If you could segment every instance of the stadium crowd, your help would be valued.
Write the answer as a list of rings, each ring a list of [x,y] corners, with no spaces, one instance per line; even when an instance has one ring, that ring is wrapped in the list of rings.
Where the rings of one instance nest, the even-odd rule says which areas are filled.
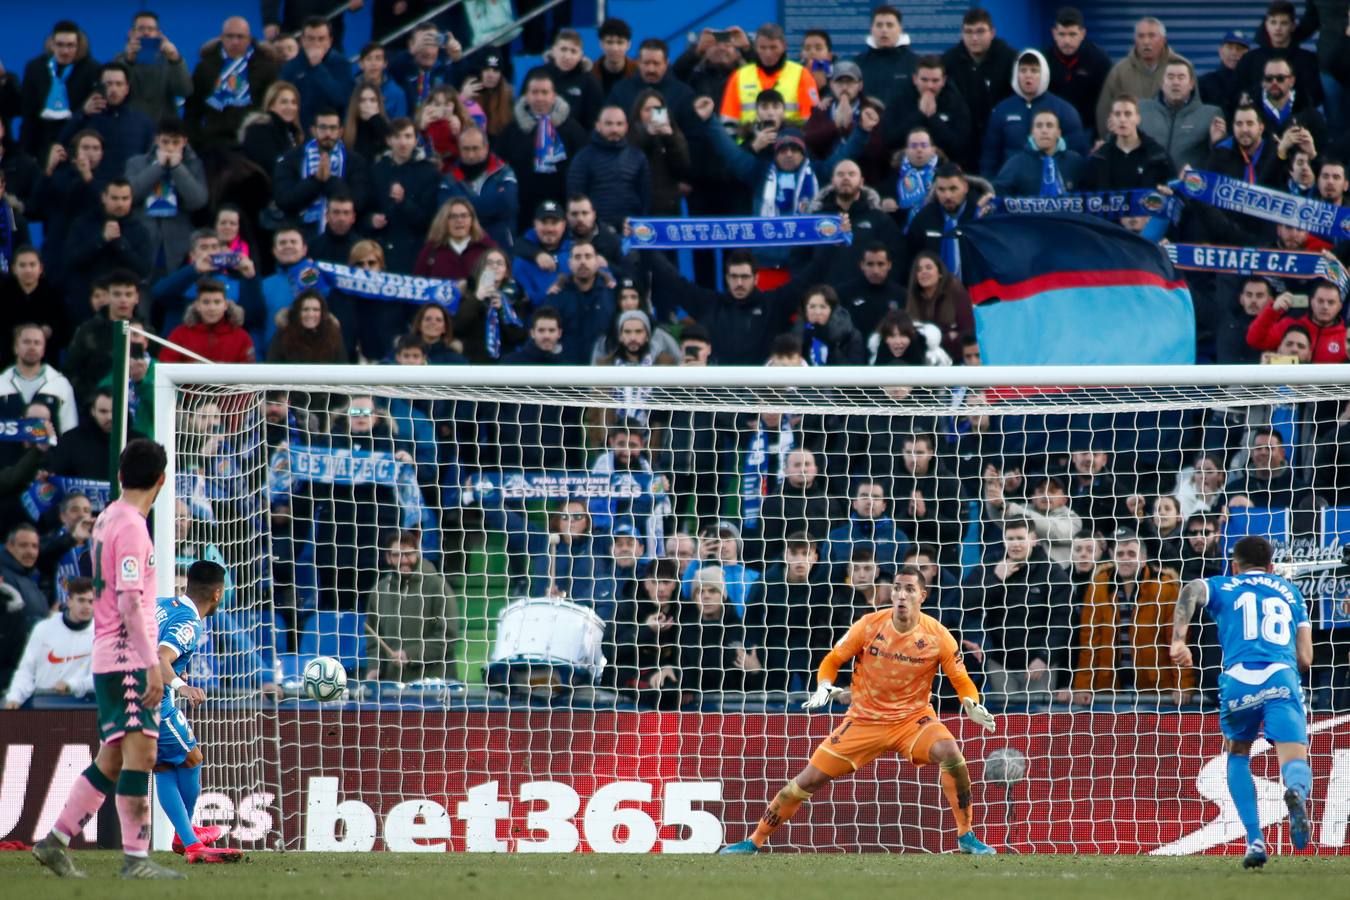
[[[1218,65],[1205,73],[1169,48],[1163,21],[1139,19],[1131,52],[1115,62],[1091,41],[1080,11],[1061,8],[1043,48],[1014,48],[998,37],[988,10],[970,9],[945,53],[914,52],[899,7],[876,7],[866,52],[836,58],[825,30],[790,48],[779,25],[705,31],[681,53],[613,18],[598,27],[603,53],[591,60],[569,27],[548,36],[544,63],[515,77],[506,48],[470,53],[436,21],[344,58],[336,20],[275,21],[259,36],[237,15],[205,47],[177,47],[150,11],[135,15],[123,47],[94,48],[75,22],[56,22],[26,66],[0,75],[0,419],[42,419],[59,442],[34,433],[0,444],[0,677],[14,706],[36,688],[78,692],[88,684],[32,649],[87,633],[87,545],[111,442],[113,323],[128,320],[174,346],[133,339],[129,376],[133,431],[151,435],[156,362],[657,366],[980,365],[971,302],[944,234],[982,213],[992,197],[1157,187],[1190,166],[1341,206],[1348,190],[1347,2],[1275,0],[1254,33],[1215,34]],[[321,483],[292,474],[271,491],[276,646],[303,651],[321,613],[360,613],[370,628],[354,672],[391,681],[453,677],[461,620],[454,588],[475,535],[505,533],[511,596],[563,596],[593,608],[606,624],[607,686],[638,704],[677,709],[710,692],[806,690],[818,660],[859,614],[885,602],[896,566],[913,561],[930,574],[929,610],[960,636],[968,664],[997,704],[1092,703],[1095,696],[1137,693],[1187,705],[1214,691],[1216,657],[1179,671],[1161,653],[1181,583],[1223,571],[1221,540],[1234,510],[1286,510],[1299,522],[1350,500],[1350,460],[1341,459],[1350,408],[1216,409],[1133,416],[814,416],[645,411],[640,395],[620,414],[516,404],[272,392],[263,409],[268,458],[299,445],[383,453],[416,471],[410,498],[399,482]],[[1196,310],[1198,359],[1224,363],[1348,361],[1342,291],[1334,282],[1187,272]],[[625,220],[636,215],[788,215],[845,214],[853,243],[769,253],[624,251]],[[179,469],[206,482],[217,504],[180,503],[181,557],[231,555],[210,520],[228,500],[250,521],[242,491],[218,486],[241,473],[238,413],[225,402],[201,404],[181,424],[189,449]],[[545,511],[469,488],[486,474],[516,471],[641,475],[642,499],[570,498]],[[1168,236],[1197,243],[1330,251],[1350,262],[1350,244],[1190,203]],[[338,288],[317,263],[454,281],[457,304],[388,302]],[[1350,687],[1331,676],[1347,630],[1317,630],[1316,703],[1350,706]],[[225,615],[214,627],[254,629]]]

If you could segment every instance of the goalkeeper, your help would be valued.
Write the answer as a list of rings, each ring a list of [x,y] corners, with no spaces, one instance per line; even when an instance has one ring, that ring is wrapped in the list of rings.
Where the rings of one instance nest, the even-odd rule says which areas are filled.
[[[988,856],[997,852],[980,840],[973,831],[971,782],[967,764],[953,735],[939,720],[930,702],[934,678],[940,664],[957,691],[967,716],[990,733],[996,729],[994,718],[979,702],[978,691],[963,666],[955,638],[937,620],[919,611],[928,592],[925,578],[918,568],[906,565],[895,578],[891,608],[869,613],[857,621],[820,664],[817,691],[803,705],[807,710],[823,707],[842,691],[832,685],[842,665],[856,658],[852,681],[852,701],[846,719],[817,747],[807,767],[777,793],[749,839],[725,847],[721,853],[756,853],[776,828],[792,816],[802,803],[835,778],[854,772],[889,750],[900,754],[917,766],[936,761],[940,768],[942,788],[955,818],[960,852]]]

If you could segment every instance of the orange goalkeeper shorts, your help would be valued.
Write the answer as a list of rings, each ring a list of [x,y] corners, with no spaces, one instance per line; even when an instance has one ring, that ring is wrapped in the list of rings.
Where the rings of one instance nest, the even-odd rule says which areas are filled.
[[[918,767],[930,762],[929,752],[936,742],[954,737],[930,706],[907,719],[897,722],[871,722],[848,718],[817,747],[810,760],[812,765],[833,778],[858,770],[888,751],[897,753]]]

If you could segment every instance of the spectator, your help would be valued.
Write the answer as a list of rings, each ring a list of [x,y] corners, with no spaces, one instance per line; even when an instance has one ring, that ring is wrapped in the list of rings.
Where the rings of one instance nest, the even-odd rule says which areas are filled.
[[[903,439],[899,462],[891,474],[897,528],[921,544],[944,548],[942,563],[955,562],[961,540],[962,526],[962,489],[959,479],[937,455],[937,441],[932,433],[919,433],[907,436]]]
[[[39,573],[36,566],[40,550],[40,539],[36,527],[29,523],[21,523],[12,527],[7,534],[4,547],[0,549],[0,579],[4,584],[16,589],[22,598],[31,626],[50,616],[53,605],[51,599],[42,592],[39,586]]]
[[[653,365],[672,366],[680,364],[678,357],[664,350],[658,351],[653,336],[651,321],[647,313],[638,309],[617,312],[614,330],[614,352],[603,354],[594,364],[604,366],[616,365],[643,366]]]
[[[939,348],[935,329],[928,325],[921,332],[907,312],[892,310],[884,316],[869,339],[870,358],[868,364],[877,366],[950,364],[950,359],[945,357],[945,352]],[[931,348],[929,342],[930,334],[935,339]]]
[[[438,177],[436,166],[427,160],[418,144],[416,131],[411,119],[399,118],[391,122],[386,140],[388,151],[377,159],[372,167],[370,209],[366,225],[379,243],[389,269],[401,273],[411,272],[416,261],[417,251],[436,213],[436,185]]]
[[[1052,34],[1052,44],[1045,51],[1050,70],[1050,92],[1069,102],[1073,106],[1085,128],[1096,134],[1096,103],[1112,65],[1109,57],[1101,47],[1086,39],[1087,31],[1082,13],[1074,7],[1061,7],[1056,14]]]
[[[729,604],[727,580],[723,577],[723,567],[710,565],[699,570],[693,581],[692,603],[685,606],[690,612],[682,615],[679,631],[680,660],[679,681],[682,692],[693,699],[702,693],[726,693],[758,689],[764,678],[763,665],[753,648],[747,649],[745,632],[736,612]]]
[[[969,110],[971,125],[971,142],[953,159],[972,170],[979,162],[980,149],[984,144],[987,127],[994,108],[1013,93],[1009,77],[1015,78],[1018,55],[1014,48],[996,35],[992,19],[987,9],[971,8],[963,16],[960,41],[944,53],[942,60],[949,77]],[[994,170],[984,170],[986,174],[992,174]]]
[[[0,168],[0,241],[0,274],[7,273],[12,266],[15,248],[29,245],[31,241],[28,224],[22,210],[22,204],[8,192],[8,176]]]
[[[362,240],[356,228],[358,218],[354,199],[344,192],[335,191],[326,199],[322,229],[308,243],[311,257],[317,261],[343,264],[349,262],[356,244]],[[341,310],[340,314],[346,315],[346,310]]]
[[[1237,87],[1234,96],[1246,91],[1250,97],[1257,97],[1264,87],[1269,87],[1269,63],[1278,60],[1285,64],[1289,78],[1287,87],[1291,92],[1297,77],[1299,106],[1300,111],[1313,110],[1324,105],[1323,81],[1319,73],[1318,54],[1302,48],[1295,38],[1296,6],[1288,0],[1274,0],[1267,7],[1263,21],[1264,39],[1242,56],[1236,67],[1235,79]],[[1314,12],[1313,17],[1323,27],[1333,27],[1332,23]]]
[[[562,363],[561,343],[562,333],[560,315],[554,307],[544,306],[535,309],[531,317],[529,336],[528,340],[513,352],[504,356],[502,360],[503,364],[526,365],[552,365]]]
[[[184,59],[178,49],[162,32],[158,15],[149,11],[142,11],[135,14],[124,50],[113,60],[126,66],[130,76],[131,106],[142,113],[153,122],[158,122],[166,116],[177,116],[177,98],[188,98],[193,92],[193,82]]]
[[[966,103],[954,84],[947,78],[942,58],[934,54],[919,56],[910,84],[897,85],[882,117],[882,139],[888,147],[902,144],[917,128],[926,131],[932,141],[949,159],[964,157],[974,130]]]
[[[888,310],[895,309],[904,301],[904,287],[892,278],[894,269],[890,251],[885,243],[878,241],[863,244],[859,274],[841,284],[838,289],[841,305],[848,311],[859,331],[870,334]]]
[[[810,29],[803,36],[799,53],[801,65],[813,76],[818,92],[825,90],[835,62],[832,40],[828,32],[822,29]]]
[[[150,234],[155,269],[175,268],[188,254],[189,237],[192,232],[191,216],[206,207],[209,199],[205,170],[201,160],[187,142],[187,132],[181,120],[171,116],[160,121],[155,140],[155,147],[150,152],[132,157],[127,163],[127,176],[132,186],[134,202],[139,206],[137,218]]]
[[[383,97],[378,86],[362,79],[354,88],[346,108],[342,135],[344,145],[352,148],[366,160],[372,160],[385,151],[386,139],[390,124],[390,117],[385,107]]]
[[[1194,71],[1188,62],[1178,60],[1167,63],[1160,96],[1143,100],[1140,104],[1140,131],[1157,141],[1164,149],[1175,166],[1200,168],[1208,156],[1215,137],[1222,134],[1224,115],[1221,107],[1203,104],[1196,88]]]
[[[1264,88],[1259,95],[1261,101],[1257,109],[1263,120],[1266,132],[1283,144],[1285,136],[1290,129],[1297,128],[1310,135],[1313,148],[1328,148],[1329,135],[1326,123],[1309,97],[1310,93],[1295,89],[1297,80],[1288,59],[1272,59],[1265,63],[1262,80]],[[1304,141],[1305,150],[1309,142]]]
[[[1179,502],[1173,495],[1164,494],[1153,498],[1149,518],[1143,522],[1140,531],[1143,538],[1146,558],[1161,568],[1170,569],[1179,579],[1182,560],[1182,547],[1184,539],[1185,518],[1181,515]]]
[[[323,295],[319,291],[307,290],[300,293],[285,314],[268,349],[267,361],[286,363],[345,363],[350,360],[343,342],[342,330],[337,318],[329,311]]]
[[[441,85],[434,88],[426,100],[417,109],[415,117],[421,137],[421,142],[429,159],[435,162],[442,174],[448,173],[459,157],[458,137],[463,130],[474,123],[466,104],[457,91],[450,85]]]
[[[1178,170],[1161,144],[1139,130],[1140,119],[1139,104],[1135,97],[1123,95],[1112,102],[1109,121],[1110,134],[1105,141],[1088,159],[1081,178],[1081,187],[1085,190],[1116,190],[1153,188],[1170,180]]]
[[[154,438],[154,386],[156,361],[149,355],[149,338],[141,331],[131,331],[128,336],[127,390],[128,394],[128,424],[131,431]],[[113,373],[109,372],[107,376],[99,382],[99,388],[111,389],[113,382]],[[134,319],[132,324],[143,330],[149,330],[149,324]]]
[[[249,243],[244,239],[242,213],[239,207],[229,203],[224,203],[217,206],[214,221],[214,227],[222,252],[236,254],[241,257],[252,259]]]
[[[418,255],[414,268],[414,274],[438,278],[460,280],[467,278],[481,255],[496,244],[479,225],[474,207],[467,198],[452,198],[439,210],[427,233],[426,241]]]
[[[494,140],[512,120],[515,103],[515,94],[511,82],[503,77],[501,56],[491,53],[484,57],[479,75],[479,89],[475,95],[484,112],[487,121],[486,130]]]
[[[832,642],[836,642],[844,636],[851,625],[863,616],[889,606],[889,594],[878,581],[881,574],[873,558],[871,550],[865,547],[858,547],[852,552],[845,577],[834,582],[830,601]]]
[[[624,20],[610,17],[605,19],[599,26],[597,35],[600,41],[602,55],[590,68],[589,74],[599,87],[602,99],[607,96],[618,82],[636,75],[638,69],[637,62],[627,55],[631,48],[633,35],[631,26]]]
[[[856,481],[848,520],[830,531],[827,543],[826,560],[836,567],[847,562],[856,546],[868,546],[872,551],[879,566],[897,568],[910,541],[910,536],[903,532],[894,519],[887,515],[888,501],[882,481],[867,478]]]
[[[315,17],[329,17],[333,46],[341,49],[345,30],[345,17],[341,9],[333,16],[333,7],[325,0],[262,0],[262,20],[264,24],[264,35],[267,41],[275,45],[280,45],[287,39],[306,28]],[[349,9],[356,11],[360,6],[353,7],[349,4]]]
[[[602,364],[602,359],[620,354],[622,349],[619,339],[619,318],[627,311],[642,311],[648,325],[652,326],[653,316],[650,305],[634,279],[626,277],[619,280],[616,286],[617,294],[616,316],[608,332],[593,345],[590,361],[592,365]],[[662,364],[680,364],[683,357],[682,345],[667,331],[653,326],[649,328],[650,352],[654,357],[666,357],[674,362]]]
[[[748,606],[756,602],[759,592],[763,590],[763,579],[760,571],[742,561],[744,548],[740,530],[734,523],[727,521],[716,521],[701,528],[699,533],[698,558],[689,562],[684,570],[681,578],[683,595],[697,600],[698,573],[705,568],[717,568],[721,576],[724,600],[738,621],[743,620]]]
[[[203,277],[210,277],[224,284],[229,298],[239,303],[246,309],[256,310],[262,308],[261,283],[256,277],[256,269],[251,258],[241,256],[222,260],[222,241],[209,229],[200,229],[191,234],[189,260],[187,264],[156,282],[151,291],[152,316],[157,327],[166,333],[181,324],[182,317],[195,294],[196,282]]]
[[[453,643],[459,636],[459,611],[451,586],[420,554],[420,534],[403,530],[395,533],[385,545],[385,568],[375,586],[373,601],[368,608],[366,647],[364,656],[367,661],[366,679],[409,683],[453,677]]]
[[[865,361],[865,347],[863,338],[853,323],[848,311],[840,306],[837,293],[829,285],[819,285],[807,290],[803,298],[799,320],[793,332],[801,341],[805,357],[810,365],[862,365]]]
[[[260,112],[249,113],[243,121],[240,136],[243,153],[270,178],[283,158],[304,144],[304,132],[300,125],[299,114],[300,94],[293,84],[283,81],[274,81],[267,89]]]
[[[1181,469],[1173,495],[1177,499],[1181,518],[1188,520],[1199,514],[1221,514],[1225,505],[1224,487],[1227,477],[1221,455],[1203,451],[1192,465]]]
[[[114,323],[131,319],[139,302],[140,282],[136,273],[126,270],[115,270],[101,280],[109,295],[109,302],[105,308],[83,323],[72,336],[65,360],[66,374],[74,388],[76,397],[82,406],[89,404],[100,381],[111,370]]]
[[[557,200],[565,196],[568,165],[586,141],[586,133],[570,115],[570,107],[555,91],[552,79],[540,70],[527,77],[524,96],[514,105],[512,121],[496,136],[496,146],[501,156],[514,170],[520,182],[521,231],[530,224],[522,218],[525,210],[535,211],[544,200]]]
[[[1185,528],[1185,543],[1181,545],[1181,558],[1180,581],[1185,582],[1224,575],[1227,563],[1223,553],[1220,530],[1222,522],[1217,514],[1198,513],[1187,518]]]
[[[548,537],[532,534],[530,541],[531,572],[530,595],[534,597],[563,597],[573,602],[592,607],[598,616],[607,623],[614,619],[615,605],[612,596],[597,597],[597,590],[609,574],[609,563],[601,557],[591,533],[591,519],[584,500],[568,500],[552,517]]]
[[[785,101],[787,123],[800,127],[809,117],[819,99],[815,81],[800,64],[787,58],[787,45],[782,27],[775,22],[768,22],[756,29],[754,43],[754,62],[742,66],[727,82],[720,104],[720,115],[729,124],[747,124],[754,121],[755,100],[762,91],[775,89]]]
[[[202,279],[197,282],[197,296],[180,325],[168,337],[169,342],[216,363],[250,363],[256,361],[253,341],[243,327],[244,313],[241,307],[227,299],[224,285],[212,279]],[[194,361],[196,359],[172,347],[161,350],[160,359],[161,363]]]
[[[592,66],[584,57],[581,36],[572,28],[563,28],[556,33],[551,48],[545,55],[546,61],[543,68],[554,81],[556,91],[567,101],[572,110],[572,114],[583,128],[590,129],[595,126],[603,103],[603,96],[599,85],[589,72]]]
[[[44,223],[42,260],[57,286],[65,285],[64,265],[65,257],[64,247],[72,224],[82,212],[98,203],[103,180],[99,175],[103,151],[103,137],[93,130],[84,130],[70,141],[70,152],[60,143],[51,144],[44,170],[34,189],[31,210],[33,217]]]
[[[71,331],[66,314],[64,300],[46,276],[39,252],[32,247],[19,245],[14,252],[13,264],[8,275],[0,276],[0,335],[13,334],[16,327],[29,322],[37,322],[50,346],[63,349],[69,345]],[[13,353],[0,348],[0,363],[13,364]]]
[[[784,542],[788,534],[806,533],[814,543],[828,536],[829,523],[842,515],[842,503],[827,492],[827,480],[820,472],[816,455],[809,449],[793,449],[787,453],[782,478],[772,480],[762,506],[760,518],[762,522],[761,534],[762,548],[747,549],[747,557],[755,561],[777,561],[783,558]]]
[[[589,353],[596,340],[602,336],[608,324],[615,316],[617,305],[614,289],[600,277],[599,260],[594,247],[590,243],[576,242],[571,245],[568,263],[569,275],[565,286],[550,299],[561,315],[563,333],[568,336],[563,345],[562,353],[565,361],[575,365],[583,365],[589,362]]]
[[[1054,112],[1060,125],[1061,135],[1068,149],[1084,154],[1089,149],[1087,135],[1072,104],[1048,92],[1050,77],[1048,64],[1038,50],[1025,50],[1018,58],[1012,77],[1014,94],[998,103],[990,115],[984,135],[980,170],[987,174],[997,173],[1003,165],[1026,145],[1036,112],[1046,109]]]
[[[1339,287],[1328,281],[1318,280],[1313,286],[1307,301],[1306,313],[1299,316],[1284,316],[1290,309],[1293,295],[1286,291],[1282,293],[1260,311],[1249,327],[1246,340],[1253,349],[1265,351],[1275,350],[1290,327],[1301,324],[1307,330],[1312,340],[1312,363],[1342,363],[1347,361],[1346,326],[1342,316],[1342,300]]]
[[[519,186],[514,170],[500,157],[490,152],[487,133],[475,126],[464,128],[459,137],[459,160],[440,182],[439,199],[442,203],[453,197],[465,197],[472,203],[482,228],[499,247],[512,249],[513,235],[519,216]]]
[[[628,217],[645,214],[651,202],[651,173],[645,155],[629,143],[627,117],[623,110],[614,106],[607,106],[601,112],[589,144],[576,155],[567,175],[568,194],[585,194],[593,199],[600,221],[620,227]]]
[[[1057,114],[1047,109],[1034,114],[1027,143],[1004,163],[992,183],[997,194],[1009,196],[1040,196],[1057,197],[1075,191],[1084,166],[1082,154],[1068,148],[1062,134]]]
[[[1079,653],[1072,683],[1072,696],[1066,688],[1057,695],[1057,701],[1086,705],[1093,702],[1095,692],[1135,692],[1160,695],[1158,699],[1181,705],[1192,701],[1196,683],[1194,670],[1174,667],[1164,652],[1179,588],[1176,576],[1169,571],[1158,571],[1145,563],[1141,543],[1136,536],[1126,533],[1116,538],[1112,562],[1101,567],[1088,588],[1079,623]]]
[[[948,237],[960,224],[976,217],[978,208],[988,190],[988,184],[981,179],[973,183],[980,193],[972,200],[969,195],[973,182],[959,166],[947,162],[936,169],[930,200],[912,217],[907,233],[909,257],[914,258],[921,250],[928,249],[937,253],[948,270],[959,279],[960,273],[959,245],[954,237]]]
[[[963,639],[963,647],[985,672],[984,693],[998,703],[1047,704],[1055,690],[1068,682],[1071,603],[1063,571],[1053,563],[1038,542],[1038,529],[1026,520],[1013,518],[1004,522],[1002,545],[994,559],[974,570],[964,583],[964,605],[966,617],[978,623],[981,642]]]
[[[150,273],[154,261],[151,237],[145,226],[133,216],[133,189],[128,179],[118,177],[108,180],[101,191],[99,208],[83,215],[72,223],[64,256],[68,267],[67,304],[73,321],[84,321],[90,313],[85,303],[91,285],[103,276],[119,270],[129,270],[143,278]]]
[[[1103,559],[1108,542],[1091,530],[1085,529],[1074,537],[1071,552],[1071,560],[1067,570],[1072,596],[1073,611],[1070,621],[1076,624],[1080,619],[1084,598]]]
[[[323,108],[312,113],[311,141],[287,152],[276,165],[272,178],[275,202],[283,212],[299,218],[306,226],[310,238],[324,230],[325,214],[329,199],[338,196],[350,197],[357,213],[363,211],[369,194],[370,178],[366,160],[341,141],[341,119],[332,108]]]
[[[1032,489],[1028,504],[992,498],[987,502],[1001,507],[1005,522],[1010,519],[1029,521],[1038,535],[1044,535],[1044,553],[1053,563],[1066,566],[1070,561],[1072,539],[1083,527],[1082,517],[1071,507],[1063,482],[1055,476],[1045,476],[1036,481]]]
[[[827,567],[821,566],[817,546],[808,533],[797,532],[787,535],[783,560],[767,569],[763,590],[755,602],[747,605],[744,618],[749,646],[755,647],[766,673],[765,687],[769,690],[806,690],[817,661],[831,646],[831,595]]]
[[[614,687],[643,707],[662,709],[678,707],[680,700],[678,671],[680,650],[677,641],[680,606],[677,594],[679,583],[677,564],[672,560],[664,559],[656,562],[640,581],[636,598],[619,601],[609,642],[611,648],[607,655],[613,658],[611,669]]]
[[[13,350],[16,364],[0,373],[0,418],[21,419],[27,406],[34,402],[43,403],[51,412],[61,433],[68,431],[78,423],[78,411],[73,387],[64,375],[44,361],[48,338],[42,327],[32,322],[16,326],[13,330]]]
[[[681,129],[673,121],[664,97],[656,90],[645,90],[638,95],[632,114],[635,125],[629,132],[629,140],[646,159],[650,177],[651,193],[648,212],[658,216],[679,216],[683,196],[691,191],[692,166],[688,143]]]
[[[1241,60],[1250,49],[1250,41],[1243,32],[1231,30],[1225,34],[1218,48],[1220,63],[1218,67],[1198,79],[1198,88],[1202,102],[1220,107],[1226,113],[1237,105],[1242,90],[1238,79],[1237,70]]]
[[[408,36],[407,49],[396,54],[389,64],[389,75],[404,91],[407,110],[416,110],[426,102],[435,86],[452,85],[457,80],[455,63],[462,55],[462,47],[452,34],[442,34],[435,22],[427,21],[417,25]]]
[[[150,148],[154,141],[155,124],[147,115],[133,108],[129,102],[130,92],[129,71],[125,65],[110,62],[103,65],[100,72],[100,89],[90,93],[79,112],[67,122],[61,132],[62,141],[68,141],[81,131],[88,129],[98,132],[104,138],[104,151],[101,166],[106,177],[114,177],[124,173],[128,160]]]
[[[571,241],[568,237],[563,206],[555,200],[545,200],[534,212],[533,227],[527,231],[514,243],[515,258],[513,273],[533,304],[547,303],[547,293],[557,280],[560,266],[570,254]]]
[[[481,254],[470,271],[465,291],[453,316],[453,327],[461,342],[463,355],[472,363],[483,364],[494,362],[500,358],[503,351],[513,349],[526,337],[524,324],[529,312],[529,304],[520,287],[511,276],[510,257],[502,250],[493,246]]]
[[[90,693],[93,687],[91,664],[93,641],[94,588],[89,578],[77,578],[72,580],[67,601],[61,615],[41,619],[29,634],[22,658],[9,684],[4,703],[4,709],[19,709],[37,692],[67,696],[82,697]]]
[[[973,332],[975,326],[971,302],[965,287],[947,268],[939,254],[926,250],[918,253],[914,258],[909,281],[905,310],[917,326],[921,323],[930,324],[940,337],[941,348],[952,358],[959,358],[961,336]]]
[[[268,96],[280,72],[281,62],[269,48],[252,37],[248,19],[242,16],[231,16],[224,21],[219,37],[203,45],[192,78],[192,87],[184,107],[184,117],[189,129],[191,142],[202,151],[223,150],[238,143],[246,118],[259,100]],[[278,152],[261,168],[268,174],[282,152]],[[272,104],[264,102],[262,108],[270,111]],[[294,111],[298,113],[298,92]]]
[[[353,78],[350,66],[335,47],[332,22],[317,16],[313,16],[304,20],[301,31],[301,54],[283,65],[279,78],[297,87],[300,103],[300,125],[305,128],[311,127],[320,110],[344,108],[353,89]]]
[[[1113,66],[1107,76],[1097,101],[1096,110],[1097,134],[1102,135],[1108,134],[1108,122],[1114,102],[1123,95],[1136,97],[1154,97],[1161,90],[1167,63],[1186,59],[1173,51],[1167,42],[1166,29],[1161,21],[1153,17],[1143,17],[1136,22],[1134,30],[1134,43],[1131,52]]]
[[[91,93],[97,88],[100,75],[98,64],[90,55],[87,39],[74,22],[60,19],[53,27],[43,54],[32,59],[25,66],[22,79],[21,117],[25,125],[21,135],[22,147],[33,159],[46,159],[49,150],[72,119],[76,110],[82,109]]]
[[[374,86],[380,95],[386,115],[390,120],[409,116],[411,110],[405,91],[388,75],[386,52],[384,46],[374,41],[363,46],[358,57],[358,66],[361,73],[360,80]],[[369,158],[374,159],[379,153],[370,153]],[[379,152],[383,152],[383,147],[379,147]]]
[[[896,89],[914,73],[916,56],[909,46],[910,38],[903,30],[903,17],[900,8],[883,4],[873,8],[870,23],[870,32],[866,42],[867,48],[855,58],[854,62],[861,71],[861,80],[882,102],[888,102]]]
[[[640,566],[642,561],[643,551],[636,527],[632,522],[625,519],[616,522],[611,529],[608,585],[605,589],[618,605],[633,601],[637,596]]]
[[[40,172],[37,162],[22,149],[14,139],[2,115],[0,115],[0,173],[4,178],[8,187],[8,194],[11,203],[17,211],[27,213],[32,203],[32,197]]]
[[[432,365],[453,364],[467,364],[467,360],[457,350],[448,315],[444,307],[434,303],[429,303],[421,306],[412,318],[409,328],[409,335],[419,340],[424,349],[427,362]]]
[[[1314,499],[1303,479],[1299,478],[1288,463],[1284,439],[1278,431],[1269,427],[1260,427],[1253,431],[1250,438],[1250,453],[1245,467],[1232,471],[1224,490],[1230,507],[1285,508],[1305,508]]]
[[[905,554],[903,560],[905,565],[912,565],[921,570],[927,582],[929,594],[925,602],[930,614],[936,618],[955,635],[967,632],[978,638],[977,619],[968,623],[962,607],[962,584],[953,572],[961,572],[960,567],[939,566],[940,552],[930,545],[914,544]],[[884,604],[889,603],[889,591],[882,594]],[[878,577],[885,574],[878,571]]]

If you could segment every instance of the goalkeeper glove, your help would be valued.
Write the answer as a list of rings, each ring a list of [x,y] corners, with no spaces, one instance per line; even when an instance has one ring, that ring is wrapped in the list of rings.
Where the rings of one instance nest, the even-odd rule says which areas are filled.
[[[962,702],[963,710],[969,718],[987,732],[992,733],[996,731],[996,724],[994,716],[989,712],[985,706],[970,698],[964,698]]]
[[[811,710],[820,708],[829,704],[838,695],[842,693],[843,689],[836,687],[829,681],[821,681],[812,696],[801,705],[803,709]]]

